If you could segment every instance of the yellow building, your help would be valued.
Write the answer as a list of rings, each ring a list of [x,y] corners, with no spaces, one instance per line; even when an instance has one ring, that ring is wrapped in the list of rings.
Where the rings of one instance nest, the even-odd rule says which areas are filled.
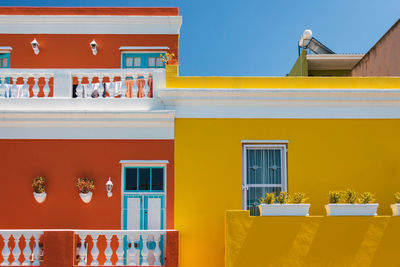
[[[180,230],[180,266],[313,266],[396,266],[395,252],[400,248],[396,240],[399,235],[400,220],[391,216],[390,204],[394,203],[393,194],[400,189],[399,171],[400,145],[398,138],[400,127],[399,115],[400,111],[399,98],[400,78],[335,78],[201,77],[178,77],[168,76],[166,89],[159,92],[167,108],[176,110],[175,129],[175,228]],[[268,192],[282,190],[291,192],[305,192],[311,205],[308,217],[260,217],[248,216],[254,201]],[[379,205],[377,217],[326,217],[324,205],[328,203],[328,191],[351,188],[359,192],[368,191],[375,193]],[[261,170],[262,174],[247,178]]]

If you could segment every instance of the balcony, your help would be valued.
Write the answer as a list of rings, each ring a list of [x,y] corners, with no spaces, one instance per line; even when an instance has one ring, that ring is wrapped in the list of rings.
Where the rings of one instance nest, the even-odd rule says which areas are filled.
[[[56,109],[67,109],[78,110],[83,109],[87,110],[110,109],[126,107],[131,110],[148,110],[160,108],[160,104],[157,98],[157,93],[158,89],[166,87],[165,69],[0,69],[0,102],[3,110],[23,110],[27,108],[31,110]]]
[[[1,250],[0,265],[5,266],[54,266],[61,267],[84,266],[108,266],[112,265],[125,266],[159,266],[178,267],[178,253],[179,241],[178,232],[174,230],[128,230],[124,231],[120,230],[0,230],[0,234],[2,238],[0,245]]]

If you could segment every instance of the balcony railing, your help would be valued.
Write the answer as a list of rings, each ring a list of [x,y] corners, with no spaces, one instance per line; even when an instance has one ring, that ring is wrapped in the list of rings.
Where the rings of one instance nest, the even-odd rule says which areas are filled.
[[[165,88],[165,70],[161,69],[0,69],[0,98],[133,98],[153,98],[158,88]]]
[[[178,267],[178,232],[174,230],[54,230],[0,230],[0,250],[1,248],[0,263],[1,266],[23,266],[30,265],[37,266],[41,265],[63,267],[86,266],[105,266],[109,265],[128,266],[157,266]]]
[[[41,247],[39,244],[44,232],[39,230],[0,230],[0,234],[3,239],[3,248],[1,252],[0,265],[27,265],[40,266],[40,258],[43,252]]]

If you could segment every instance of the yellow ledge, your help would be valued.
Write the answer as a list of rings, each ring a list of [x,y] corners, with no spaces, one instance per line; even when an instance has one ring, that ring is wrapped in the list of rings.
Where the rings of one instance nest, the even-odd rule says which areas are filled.
[[[227,211],[225,229],[226,267],[271,266],[398,266],[398,251],[400,251],[400,217],[384,216],[367,217],[355,216],[328,217],[324,216],[296,217],[250,217],[248,211]]]
[[[167,88],[281,88],[285,89],[292,88],[309,88],[346,89],[400,89],[400,77],[182,77],[170,75],[167,75]]]

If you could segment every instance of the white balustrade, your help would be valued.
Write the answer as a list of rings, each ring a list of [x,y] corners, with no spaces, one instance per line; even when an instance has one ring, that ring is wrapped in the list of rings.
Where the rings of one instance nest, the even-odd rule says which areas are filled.
[[[123,99],[128,98],[134,99],[139,98],[153,98],[156,94],[157,88],[166,88],[165,82],[166,78],[164,69],[12,69],[2,68],[0,71],[0,100],[6,98],[58,98],[69,99],[73,98],[73,81],[78,81],[76,92],[77,98],[119,98]],[[103,80],[106,87],[104,89]]]
[[[95,230],[78,230],[74,232],[78,234],[81,240],[81,247],[82,249],[82,243],[87,237],[91,236],[93,240],[93,248],[88,247],[87,254],[91,254],[94,260],[86,265],[94,266],[99,265],[98,259],[100,258],[100,254],[104,253],[105,260],[104,265],[108,266],[113,265],[121,266],[123,265],[136,266],[161,265],[166,263],[162,261],[162,256],[165,252],[166,230]],[[115,250],[116,262],[111,262],[111,258],[114,252],[111,247],[111,242],[113,237],[118,238],[118,246]],[[105,236],[105,248],[104,252],[99,252],[98,248],[98,240],[99,236]],[[83,265],[81,255],[86,252],[82,252],[80,248],[79,257],[79,265]]]
[[[9,266],[24,265],[28,266],[35,265],[37,266],[40,265],[39,256],[41,252],[39,246],[39,240],[41,235],[43,235],[43,231],[23,230],[24,231],[12,230],[1,230],[0,235],[3,239],[4,245],[2,252],[1,251],[3,260],[0,262],[2,266]],[[33,252],[30,246],[31,240],[34,240]],[[24,258],[21,262],[21,255]]]

